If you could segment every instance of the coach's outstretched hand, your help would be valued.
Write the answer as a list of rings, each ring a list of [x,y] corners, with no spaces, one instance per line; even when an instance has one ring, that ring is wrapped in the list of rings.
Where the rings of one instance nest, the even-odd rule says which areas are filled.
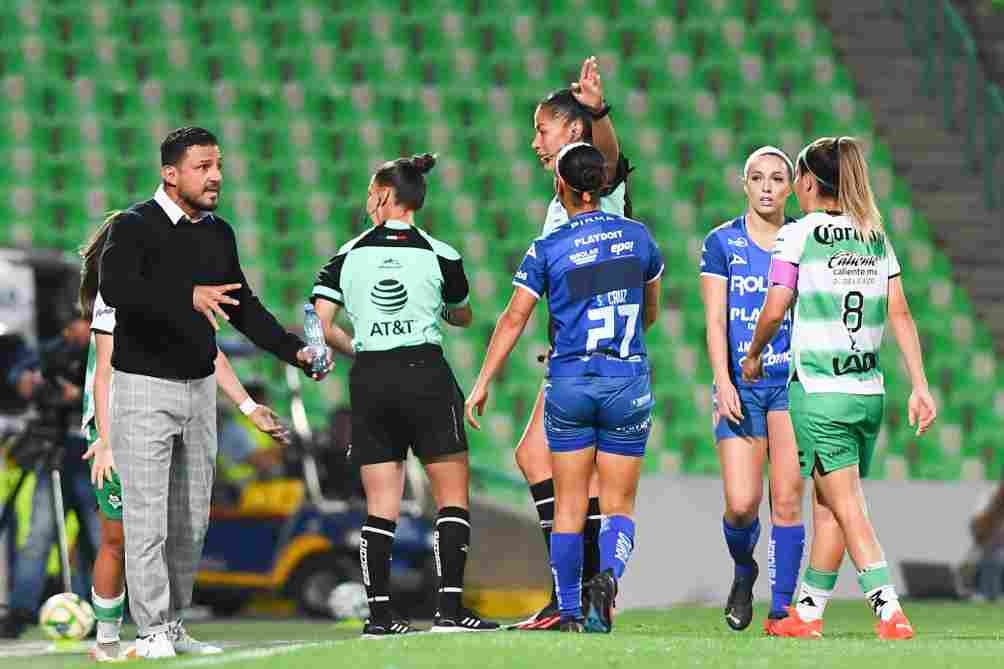
[[[269,407],[263,405],[259,405],[256,409],[248,415],[249,420],[253,423],[258,430],[268,435],[277,443],[283,446],[289,446],[290,442],[290,431],[281,421],[278,415]]]
[[[326,377],[332,370],[334,366],[334,362],[332,352],[330,348],[326,348],[326,356],[324,368],[319,372],[315,372],[312,367],[314,358],[312,351],[309,347],[302,347],[297,354],[297,358],[299,365],[310,378],[316,381],[319,381]]]
[[[465,405],[465,412],[466,418],[471,427],[477,430],[481,430],[481,426],[476,416],[482,416],[484,411],[484,406],[488,398],[487,387],[481,383],[477,383],[466,400]]]
[[[750,383],[755,382],[761,379],[763,375],[763,364],[762,357],[754,357],[747,356],[742,361],[742,376],[743,380]]]
[[[215,316],[218,315],[229,322],[229,317],[220,305],[224,304],[231,305],[238,305],[239,301],[226,294],[240,288],[240,283],[208,286],[202,285],[195,286],[193,290],[193,308],[207,317],[215,332],[220,330]]]

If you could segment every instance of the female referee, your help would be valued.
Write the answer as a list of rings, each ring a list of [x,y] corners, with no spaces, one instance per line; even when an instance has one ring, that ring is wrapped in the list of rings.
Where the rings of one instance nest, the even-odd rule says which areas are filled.
[[[544,168],[553,172],[557,154],[568,144],[581,141],[593,144],[605,158],[604,183],[600,191],[599,210],[619,215],[630,215],[625,181],[629,170],[626,160],[621,156],[614,128],[609,115],[611,107],[606,104],[596,58],[591,56],[582,63],[579,80],[570,87],[553,92],[540,102],[534,114],[534,133],[532,147]],[[554,487],[543,421],[544,393],[542,388],[535,402],[530,419],[517,445],[515,455],[518,466],[528,482],[548,550],[554,515]],[[583,574],[586,581],[598,572],[600,516],[595,478],[591,486],[585,533],[585,559]],[[542,631],[556,629],[560,621],[556,597],[553,591],[551,601],[539,612],[513,627],[517,629]],[[569,215],[556,195],[549,205],[542,232],[546,235],[569,220]]]
[[[725,621],[735,630],[745,629],[753,619],[752,589],[759,570],[753,555],[760,532],[759,509],[763,494],[763,468],[769,460],[769,490],[772,528],[768,557],[772,602],[765,628],[769,632],[775,620],[785,617],[797,582],[805,535],[801,517],[802,482],[799,475],[797,449],[788,410],[787,387],[788,380],[790,323],[786,320],[768,348],[764,380],[756,386],[742,382],[740,362],[751,340],[756,319],[766,292],[771,258],[770,251],[785,220],[784,208],[791,191],[794,167],[789,157],[781,150],[767,145],[751,153],[744,166],[743,182],[748,204],[747,213],[712,230],[704,242],[700,269],[708,352],[714,376],[715,434],[725,493],[724,537],[735,563],[733,583],[725,609]]]
[[[312,294],[330,346],[356,359],[350,373],[353,442],[352,459],[359,464],[369,512],[361,533],[360,559],[371,612],[362,636],[373,638],[412,632],[408,621],[393,619],[389,587],[391,552],[403,491],[407,450],[411,447],[425,467],[438,508],[434,546],[440,582],[433,632],[488,631],[500,627],[461,605],[463,582],[470,537],[467,440],[462,419],[463,397],[443,353],[440,317],[456,327],[466,327],[472,322],[468,282],[458,252],[414,226],[415,213],[422,208],[426,193],[426,174],[435,165],[435,156],[427,154],[386,162],[371,179],[366,208],[375,227],[345,244],[320,273]],[[343,306],[353,324],[354,339],[332,322]]]
[[[126,659],[119,643],[125,596],[125,574],[122,488],[112,454],[110,436],[109,397],[112,373],[113,334],[115,326],[115,309],[104,304],[98,289],[99,260],[112,223],[118,213],[112,213],[80,251],[82,263],[79,297],[81,313],[91,314],[91,336],[85,385],[82,428],[90,445],[83,458],[92,459],[91,474],[101,518],[101,541],[94,567],[92,601],[97,623],[97,639],[90,655],[99,662],[114,662]],[[287,431],[270,408],[258,405],[249,397],[224,354],[219,352],[215,361],[216,377],[221,388],[257,428],[282,444],[288,443]],[[179,619],[172,627],[168,636],[171,648],[157,649],[169,655],[176,653],[209,654],[222,652],[218,647],[192,639]],[[178,613],[188,605],[184,602],[178,602]]]
[[[641,331],[657,319],[662,258],[647,228],[636,221],[599,211],[598,202],[606,179],[604,155],[590,144],[578,143],[565,146],[555,157],[555,190],[570,220],[532,243],[514,277],[515,290],[493,333],[482,369],[465,406],[467,419],[477,430],[488,394],[488,387],[516,343],[538,301],[545,294],[555,331],[545,387],[544,422],[555,486],[555,521],[551,539],[551,563],[558,593],[562,631],[610,632],[617,585],[634,545],[634,501],[650,424],[652,401],[647,358]],[[599,536],[601,571],[586,584],[590,600],[584,619],[582,608],[583,535],[590,483],[595,471],[599,474],[600,510],[605,519]]]
[[[814,532],[810,558],[795,607],[773,627],[776,635],[809,638],[822,637],[822,613],[833,590],[845,547],[858,571],[859,584],[879,620],[875,630],[881,639],[912,639],[914,630],[901,609],[886,560],[867,512],[860,477],[867,476],[884,409],[884,383],[878,354],[887,320],[906,361],[913,386],[908,405],[910,425],[916,424],[918,436],[929,428],[936,416],[936,405],[928,389],[919,339],[905,296],[896,255],[882,225],[869,182],[868,170],[861,148],[852,137],[820,138],[805,148],[796,160],[795,191],[805,217],[781,229],[774,248],[769,291],[742,369],[745,382],[764,377],[764,351],[781,326],[785,314],[794,300],[795,316],[792,338],[793,368],[789,392],[790,408],[800,454],[802,475],[814,478]]]

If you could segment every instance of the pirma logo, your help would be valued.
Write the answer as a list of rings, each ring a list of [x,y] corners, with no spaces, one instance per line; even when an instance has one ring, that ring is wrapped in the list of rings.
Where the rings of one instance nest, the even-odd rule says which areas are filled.
[[[373,288],[371,292],[371,299],[373,303],[379,311],[385,314],[395,314],[401,311],[407,303],[408,295],[404,285],[395,279],[385,279],[378,282]]]

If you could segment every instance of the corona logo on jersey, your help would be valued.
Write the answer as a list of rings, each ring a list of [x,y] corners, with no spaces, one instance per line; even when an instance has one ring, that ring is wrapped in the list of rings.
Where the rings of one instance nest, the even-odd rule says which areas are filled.
[[[816,226],[813,231],[813,238],[820,244],[827,246],[831,246],[838,242],[848,241],[854,239],[860,241],[864,241],[863,237],[859,231],[853,226],[837,226],[830,224]]]

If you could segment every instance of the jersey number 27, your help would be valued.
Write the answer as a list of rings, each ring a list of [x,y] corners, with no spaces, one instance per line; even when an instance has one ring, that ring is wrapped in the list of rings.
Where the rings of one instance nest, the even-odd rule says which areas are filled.
[[[619,348],[620,358],[627,358],[630,352],[630,344],[635,334],[640,309],[638,304],[623,304],[621,305],[589,309],[586,314],[591,321],[602,321],[601,325],[587,331],[586,353],[592,353],[597,349],[601,341],[613,339],[616,335],[615,326],[615,318],[619,316],[626,319],[623,335]]]

